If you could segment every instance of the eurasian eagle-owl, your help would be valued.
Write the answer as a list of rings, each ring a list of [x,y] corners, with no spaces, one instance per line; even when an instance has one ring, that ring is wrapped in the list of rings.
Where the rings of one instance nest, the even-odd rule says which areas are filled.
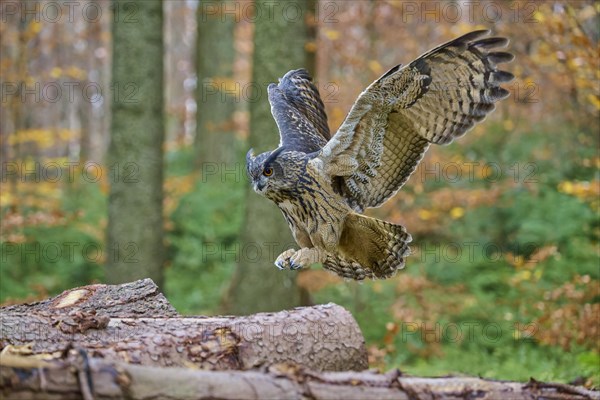
[[[509,92],[499,85],[514,79],[511,73],[497,69],[497,64],[513,61],[511,53],[491,50],[508,45],[507,38],[492,37],[482,38],[490,32],[483,30],[469,33],[427,52],[406,66],[397,65],[374,82],[360,94],[338,131],[331,137],[321,98],[308,73],[302,69],[290,71],[276,84],[269,85],[268,94],[272,113],[280,133],[279,148],[254,157],[251,149],[247,155],[247,171],[256,192],[275,202],[282,212],[300,249],[284,251],[275,262],[276,267],[297,269],[318,263],[344,277],[358,280],[389,277],[404,266],[411,238],[403,226],[360,215],[365,208],[379,206],[396,193],[415,169],[430,144],[446,144],[463,135],[495,108],[494,103],[509,96]]]

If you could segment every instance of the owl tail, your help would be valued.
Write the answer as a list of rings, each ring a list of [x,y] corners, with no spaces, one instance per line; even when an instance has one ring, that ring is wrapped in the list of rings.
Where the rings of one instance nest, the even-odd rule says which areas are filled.
[[[410,254],[409,244],[412,239],[403,226],[393,224],[380,220],[351,212],[346,218],[339,244],[339,255],[329,257],[323,266],[345,277],[361,280],[366,277],[377,278],[386,278],[395,274],[398,269],[402,269],[405,264],[404,258]]]

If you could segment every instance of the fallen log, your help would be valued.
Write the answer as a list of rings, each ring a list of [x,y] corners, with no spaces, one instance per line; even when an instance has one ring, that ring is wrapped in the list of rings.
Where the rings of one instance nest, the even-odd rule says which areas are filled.
[[[568,385],[538,382],[533,379],[526,383],[497,381],[467,377],[424,378],[403,376],[396,370],[383,374],[363,370],[367,367],[364,339],[355,321],[347,311],[334,304],[240,317],[184,317],[179,315],[149,279],[122,285],[92,285],[66,291],[57,297],[36,303],[0,308],[0,394],[3,399],[184,399],[213,398],[224,399],[411,399],[589,399],[600,400],[600,393]]]
[[[52,299],[37,303],[2,308],[0,319],[0,347],[9,346],[24,355],[57,357],[72,348],[87,350],[90,355],[108,360],[151,366],[190,367],[215,370],[245,370],[272,363],[291,362],[303,365],[318,371],[361,370],[367,368],[367,356],[361,331],[351,314],[340,306],[330,304],[273,313],[260,313],[245,317],[183,317],[178,315],[151,280],[145,280],[123,285],[93,285],[69,290]]]
[[[600,400],[600,393],[572,386],[531,381],[527,383],[496,381],[479,378],[461,377],[425,378],[402,376],[397,370],[382,374],[370,371],[356,372],[317,372],[289,364],[274,365],[257,370],[245,371],[206,371],[194,369],[149,367],[109,361],[95,358],[89,359],[80,352],[72,351],[66,360],[43,361],[21,356],[7,355],[0,356],[0,393],[7,399],[118,399],[125,398],[137,400],[164,399],[335,399],[343,400],[360,399],[499,399]]]

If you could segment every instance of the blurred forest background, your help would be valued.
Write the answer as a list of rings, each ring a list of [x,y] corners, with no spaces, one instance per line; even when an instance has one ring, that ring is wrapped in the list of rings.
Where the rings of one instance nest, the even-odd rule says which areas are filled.
[[[459,373],[506,379],[539,379],[600,385],[599,157],[600,75],[599,69],[600,3],[589,1],[355,1],[299,0],[291,2],[247,1],[87,1],[2,1],[1,6],[1,236],[0,302],[7,304],[40,299],[78,285],[153,277],[180,312],[191,314],[248,313],[332,301],[349,309],[356,317],[367,340],[371,366],[423,375]],[[245,175],[244,154],[252,146],[258,153],[275,147],[279,139],[266,96],[266,86],[291,69],[305,67],[313,74],[328,112],[330,128],[335,132],[359,92],[386,70],[456,36],[484,27],[509,38],[516,60],[505,67],[518,77],[508,87],[512,95],[482,124],[452,146],[431,148],[418,170],[395,198],[369,214],[405,225],[413,235],[413,252],[404,271],[386,281],[345,282],[319,268],[298,272],[277,271],[272,263],[279,251],[292,245],[290,233],[276,206],[250,191]]]

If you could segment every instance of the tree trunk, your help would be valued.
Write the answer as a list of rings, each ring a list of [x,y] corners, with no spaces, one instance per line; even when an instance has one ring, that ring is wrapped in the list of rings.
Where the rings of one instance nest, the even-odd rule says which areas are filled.
[[[163,55],[162,30],[163,21],[162,2],[154,0],[134,3],[122,0],[114,2],[113,34],[112,111],[111,140],[108,152],[108,172],[111,185],[109,198],[106,252],[106,282],[119,283],[149,277],[161,287],[163,276],[162,268],[164,257],[162,207],[163,156],[162,147],[164,138],[163,113]]]
[[[218,169],[224,165],[235,171],[234,163],[238,160],[235,148],[235,126],[233,118],[236,105],[236,101],[239,97],[239,83],[234,80],[233,67],[235,59],[234,38],[235,16],[229,15],[223,11],[236,9],[233,1],[225,0],[219,0],[206,3],[202,2],[198,5],[197,18],[198,29],[196,63],[198,83],[196,99],[197,103],[197,123],[195,143],[196,153],[196,166],[202,170],[202,165],[215,162]]]
[[[189,367],[217,370],[248,369],[268,364],[287,362],[300,364],[318,371],[361,370],[367,367],[367,357],[362,334],[354,318],[344,309],[334,304],[303,308],[269,314],[257,314],[247,317],[180,317],[150,279],[117,286],[93,285],[69,290],[52,299],[37,303],[2,308],[0,343],[35,357],[63,354],[71,348],[84,349],[97,357],[116,362],[121,361],[145,365]]]
[[[270,311],[294,307],[303,303],[301,291],[296,284],[297,271],[278,271],[274,265],[275,258],[284,250],[296,246],[289,229],[280,212],[273,203],[258,195],[248,185],[247,194],[245,220],[242,226],[241,239],[242,256],[233,279],[225,306],[228,312],[239,314],[246,314],[262,311]],[[295,2],[289,13],[282,10],[282,4],[274,5],[267,0],[256,1],[257,8],[263,11],[256,17],[254,39],[253,74],[250,96],[246,101],[250,101],[250,131],[249,144],[257,153],[277,148],[279,138],[277,127],[270,112],[270,107],[267,97],[267,85],[285,74],[288,70],[305,66],[306,60],[305,46],[307,35],[304,19],[307,7],[305,0]],[[294,12],[300,10],[300,15]],[[272,8],[272,12],[266,12]]]

